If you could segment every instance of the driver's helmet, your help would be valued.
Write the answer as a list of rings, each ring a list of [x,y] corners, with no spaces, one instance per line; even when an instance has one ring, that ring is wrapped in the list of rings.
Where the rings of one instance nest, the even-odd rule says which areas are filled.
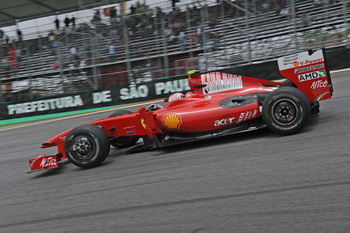
[[[181,98],[185,97],[184,94],[180,93],[174,93],[170,95],[168,99],[169,104],[170,103]]]

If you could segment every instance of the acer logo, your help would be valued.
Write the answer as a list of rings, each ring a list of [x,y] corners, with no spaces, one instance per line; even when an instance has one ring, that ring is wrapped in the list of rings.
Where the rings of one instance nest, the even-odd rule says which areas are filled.
[[[221,126],[229,124],[232,124],[234,121],[234,117],[230,118],[228,118],[220,120],[216,120],[214,124],[214,126]]]
[[[46,167],[53,166],[57,166],[57,160],[53,157],[49,157],[47,158],[43,158],[40,164],[40,166],[44,168]]]
[[[312,90],[320,88],[327,87],[328,83],[327,81],[317,80],[319,81],[314,81],[310,87],[310,89],[314,89]]]

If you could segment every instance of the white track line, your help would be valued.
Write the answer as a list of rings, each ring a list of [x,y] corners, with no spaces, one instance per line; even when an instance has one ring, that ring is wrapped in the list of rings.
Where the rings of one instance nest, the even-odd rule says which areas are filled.
[[[112,111],[118,109],[122,109],[144,105],[150,103],[154,103],[163,102],[163,100],[157,100],[155,101],[149,101],[137,104],[135,104],[109,109],[97,111],[86,113],[70,116],[65,117],[61,117],[48,120],[44,120],[39,122],[24,124],[11,127],[7,127],[2,129],[0,127],[0,132],[10,130],[26,127],[31,126],[58,121],[70,119],[79,117],[91,115],[105,112]]]

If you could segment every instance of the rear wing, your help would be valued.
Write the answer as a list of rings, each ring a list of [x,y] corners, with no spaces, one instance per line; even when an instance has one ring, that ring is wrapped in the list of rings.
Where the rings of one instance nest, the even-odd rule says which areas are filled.
[[[304,92],[307,97],[311,103],[314,102],[331,98],[333,91],[332,85],[331,78],[327,65],[325,53],[324,49],[311,52],[303,52],[278,58],[278,63],[279,69],[281,74],[295,85],[299,89]]]

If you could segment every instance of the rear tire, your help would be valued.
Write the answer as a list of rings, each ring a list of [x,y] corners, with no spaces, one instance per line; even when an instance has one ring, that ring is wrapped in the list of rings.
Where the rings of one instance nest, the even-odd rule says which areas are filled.
[[[65,149],[66,155],[70,162],[79,167],[86,168],[92,168],[97,166],[101,164],[107,157],[110,151],[110,146],[109,139],[107,135],[104,130],[99,127],[95,125],[85,124],[87,125],[82,125],[75,128],[66,136]]]
[[[117,136],[119,137],[114,137],[114,138],[110,140],[110,145],[111,145],[116,148],[124,148],[132,146],[136,144],[136,142],[141,138],[138,136]],[[132,112],[127,110],[119,109],[121,110],[117,110],[110,115],[108,116],[111,117],[118,116],[127,114]]]
[[[287,86],[288,87],[282,87],[275,90],[268,95],[264,101],[262,109],[262,113],[263,119],[269,129],[277,133],[285,135],[293,134],[299,132],[304,126],[306,122],[310,115],[310,103],[305,94],[296,88]]]

